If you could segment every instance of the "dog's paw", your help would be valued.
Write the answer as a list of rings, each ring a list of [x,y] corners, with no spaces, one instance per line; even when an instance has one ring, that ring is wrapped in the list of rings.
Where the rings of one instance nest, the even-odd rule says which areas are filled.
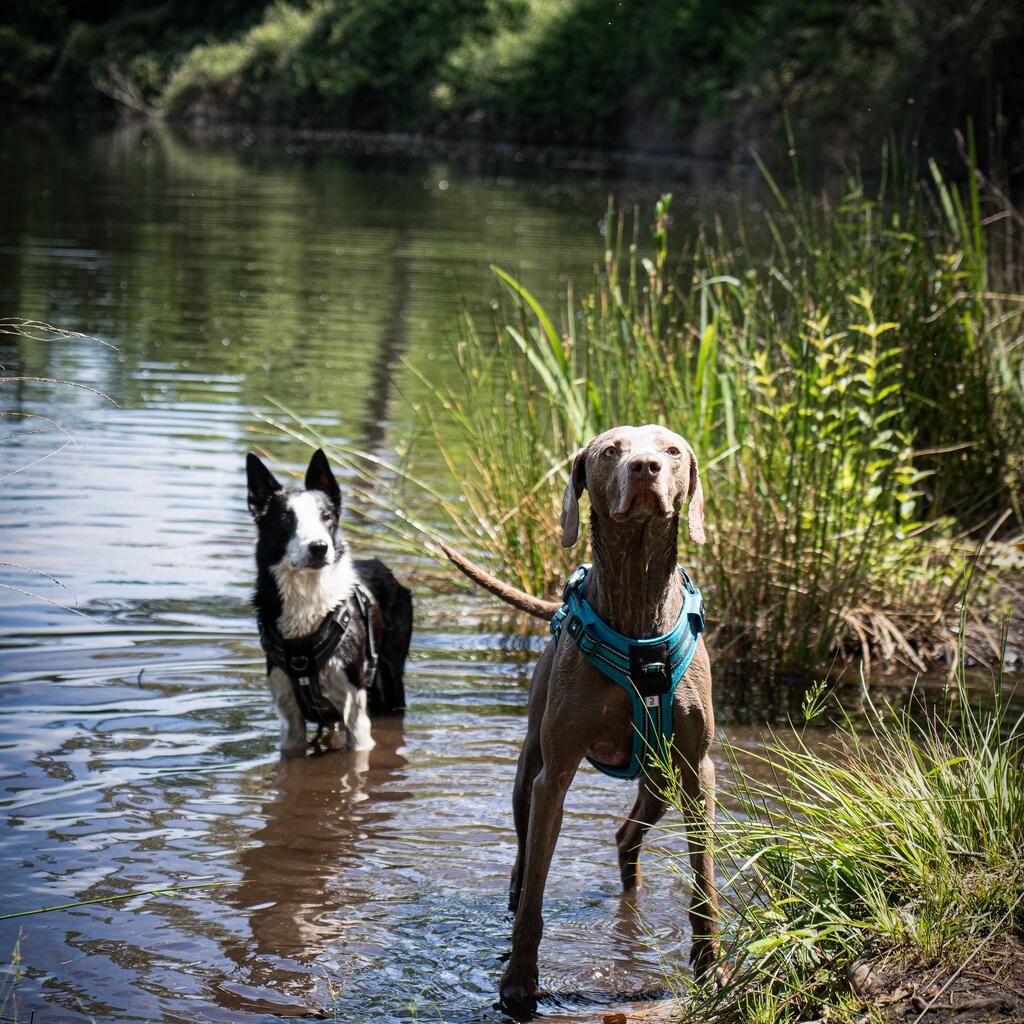
[[[719,957],[719,942],[714,938],[703,936],[695,938],[692,944],[690,954],[690,961],[696,978],[701,979],[711,976],[716,967]]]
[[[717,989],[722,990],[726,989],[732,981],[735,965],[733,960],[721,960],[715,967],[712,975],[714,984]]]
[[[535,970],[516,970],[510,966],[502,978],[499,991],[502,1008],[518,1021],[531,1020],[537,1005],[538,976]]]

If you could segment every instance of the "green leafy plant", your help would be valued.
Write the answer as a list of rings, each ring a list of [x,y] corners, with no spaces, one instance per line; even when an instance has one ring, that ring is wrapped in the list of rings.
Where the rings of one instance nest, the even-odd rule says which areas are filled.
[[[751,244],[751,226],[740,223],[735,240],[720,224],[691,240],[675,258],[669,244],[671,196],[657,203],[651,241],[642,239],[638,212],[631,220],[610,206],[604,224],[604,249],[590,288],[579,295],[570,287],[561,317],[547,311],[523,282],[494,267],[502,295],[491,336],[467,313],[455,354],[459,382],[445,389],[422,373],[421,436],[394,460],[335,450],[355,473],[374,476],[372,494],[394,539],[413,554],[443,537],[530,592],[553,597],[584,550],[566,551],[557,545],[557,521],[570,458],[595,433],[619,423],[661,421],[686,436],[698,454],[707,497],[708,545],[683,556],[708,594],[713,644],[765,675],[810,674],[840,658],[923,669],[950,655],[949,621],[967,549],[958,542],[956,517],[970,524],[1008,504],[1014,465],[995,413],[1003,363],[1019,373],[1019,352],[1007,341],[1020,323],[994,313],[979,196],[971,185],[962,197],[939,177],[929,186],[896,169],[871,198],[861,177],[851,176],[839,201],[807,195],[798,176],[786,192],[765,172],[777,203],[761,227],[766,240]]]

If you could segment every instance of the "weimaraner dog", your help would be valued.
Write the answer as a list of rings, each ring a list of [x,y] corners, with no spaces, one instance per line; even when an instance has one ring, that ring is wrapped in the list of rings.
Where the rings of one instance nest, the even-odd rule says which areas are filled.
[[[684,438],[658,425],[616,427],[594,438],[575,455],[561,513],[562,546],[575,545],[579,530],[579,500],[586,489],[591,503],[592,567],[586,581],[586,599],[600,618],[619,632],[638,639],[671,631],[683,607],[684,587],[677,569],[677,536],[680,511],[688,500],[688,529],[693,542],[704,543],[703,493],[695,455]],[[512,1011],[532,1011],[538,984],[538,949],[543,930],[542,907],[544,888],[562,820],[564,797],[584,757],[621,767],[630,762],[634,733],[630,695],[596,668],[566,636],[547,644],[532,675],[527,732],[519,759],[512,804],[519,848],[510,883],[510,908],[516,912],[510,959],[500,985],[502,1001]],[[714,817],[714,768],[708,753],[714,730],[710,665],[703,641],[698,639],[696,652],[674,692],[672,756],[686,797],[688,842],[694,883],[689,917],[693,934],[691,957],[698,975],[706,972],[717,956],[719,915],[709,834]],[[639,852],[644,835],[664,814],[667,804],[655,779],[642,775],[634,807],[616,834],[621,878],[626,892],[640,886]],[[550,619],[560,604],[528,596],[494,578],[448,547],[445,553],[475,582],[530,614]]]

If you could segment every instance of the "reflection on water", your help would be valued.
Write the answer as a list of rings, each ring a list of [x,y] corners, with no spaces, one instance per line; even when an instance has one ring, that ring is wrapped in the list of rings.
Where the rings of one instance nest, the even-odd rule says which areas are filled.
[[[306,1014],[316,1005],[316,981],[301,966],[314,950],[322,950],[343,936],[348,909],[368,898],[346,880],[346,870],[360,858],[366,844],[377,844],[389,820],[402,809],[395,805],[410,796],[405,757],[399,751],[404,739],[400,721],[379,721],[375,733],[377,745],[371,752],[347,752],[279,763],[268,799],[259,810],[264,823],[252,835],[239,857],[241,877],[229,901],[248,916],[249,934],[240,943],[225,943],[224,952],[237,967],[214,991],[217,1001],[227,1009]]]

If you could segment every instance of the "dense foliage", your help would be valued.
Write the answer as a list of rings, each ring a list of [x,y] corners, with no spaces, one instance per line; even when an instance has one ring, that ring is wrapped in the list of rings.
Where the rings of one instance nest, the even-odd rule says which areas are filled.
[[[1009,430],[1024,395],[1024,287],[1008,270],[1000,273],[1006,291],[992,291],[993,241],[976,184],[958,193],[935,173],[929,182],[897,175],[872,192],[853,176],[839,202],[817,201],[798,186],[775,191],[777,207],[764,226],[774,239],[762,257],[745,244],[750,225],[699,235],[677,256],[669,254],[669,199],[656,209],[653,250],[645,259],[635,221],[631,244],[624,217],[609,214],[605,227],[606,252],[592,289],[569,297],[560,324],[519,281],[496,269],[508,296],[494,336],[482,336],[469,316],[457,357],[463,380],[451,390],[436,388],[423,420],[430,454],[440,451],[452,475],[444,482],[421,466],[415,450],[395,476],[427,493],[435,529],[528,591],[552,596],[584,550],[563,551],[554,544],[567,463],[576,449],[600,431],[621,422],[665,422],[688,438],[700,457],[708,507],[708,544],[685,555],[709,598],[715,645],[772,674],[813,672],[840,655],[922,669],[949,652],[949,619],[968,548],[955,539],[1022,508],[1019,430]],[[383,507],[402,509],[394,528],[414,550],[422,550],[424,528],[410,524],[420,505],[414,492],[380,492]]]
[[[609,0],[429,0],[423,3],[340,0],[156,4],[153,0],[92,4],[74,0],[44,0],[36,5],[16,5],[0,35],[0,99],[82,106],[108,103],[178,115],[207,115],[339,128],[430,130],[555,142],[583,142],[658,148],[688,145],[701,151],[727,151],[737,140],[769,136],[784,109],[814,139],[827,135],[830,149],[847,151],[891,130],[932,131],[941,142],[968,117],[1015,132],[1024,102],[1024,1],[966,4],[956,0],[878,0],[850,5],[842,0],[748,0],[724,5],[701,0],[658,0],[638,8]]]

